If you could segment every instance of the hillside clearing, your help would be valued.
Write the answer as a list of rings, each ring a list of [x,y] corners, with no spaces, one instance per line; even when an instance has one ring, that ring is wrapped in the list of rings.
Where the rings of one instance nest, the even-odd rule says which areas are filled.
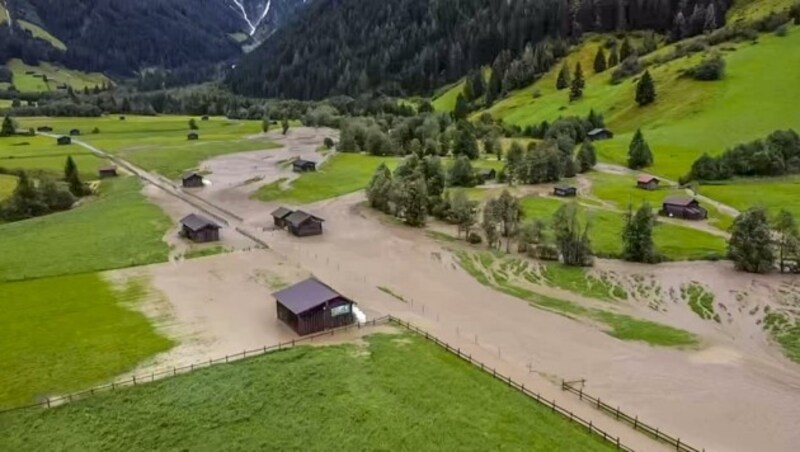
[[[161,240],[173,224],[159,208],[149,203],[140,192],[141,184],[137,178],[128,177],[102,183],[100,196],[86,200],[85,204],[67,211],[23,221],[0,225],[0,281],[17,280],[105,270],[166,261],[168,256],[168,245]]]
[[[37,25],[24,20],[17,20],[16,22],[19,26],[28,31],[36,38],[41,39],[46,41],[59,50],[66,51],[67,47],[62,41],[44,29]]]
[[[172,347],[171,341],[158,335],[145,317],[131,309],[147,295],[147,281],[135,281],[116,291],[98,274],[89,273],[78,275],[0,284],[0,343],[15,345],[0,347],[0,383],[0,408],[37,402],[46,396],[83,389],[98,384],[129,370],[142,360]]]
[[[36,92],[55,91],[58,85],[65,84],[76,90],[80,90],[113,83],[107,77],[99,73],[89,73],[68,69],[45,62],[41,62],[38,66],[28,65],[18,59],[12,59],[7,62],[6,67],[13,72],[13,85],[21,92]],[[42,75],[46,76],[48,81],[44,81]]]
[[[491,450],[501,448],[540,451],[569,450],[612,450],[611,446],[474,368],[416,335],[380,335],[367,337],[364,344],[297,348],[227,365],[216,366],[189,374],[87,399],[52,410],[17,413],[4,419],[6,434],[0,442],[2,449],[37,448],[56,443],[65,450],[124,448],[135,450],[150,450],[162,448],[213,449],[230,448],[232,437],[238,449],[329,450],[331,443],[344,450],[366,450],[381,444],[404,450]],[[153,418],[170,420],[153,424]]]

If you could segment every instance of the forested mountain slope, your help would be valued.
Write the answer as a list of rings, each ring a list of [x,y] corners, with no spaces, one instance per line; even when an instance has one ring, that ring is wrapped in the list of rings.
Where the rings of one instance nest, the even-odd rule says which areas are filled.
[[[357,94],[378,88],[392,94],[428,92],[460,77],[470,70],[492,62],[506,49],[512,58],[519,56],[526,47],[540,42],[547,37],[573,39],[588,31],[648,29],[674,35],[678,39],[723,25],[730,0],[400,0],[388,2],[365,0],[319,0],[290,25],[282,28],[241,62],[229,80],[230,86],[238,93],[272,97],[319,98],[336,94]]]

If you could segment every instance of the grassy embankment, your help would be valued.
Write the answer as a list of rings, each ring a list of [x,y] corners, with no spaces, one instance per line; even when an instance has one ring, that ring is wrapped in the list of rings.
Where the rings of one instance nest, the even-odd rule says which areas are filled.
[[[613,449],[583,430],[418,336],[381,334],[368,337],[363,345],[346,344],[324,347],[301,347],[232,364],[216,366],[193,373],[98,396],[47,411],[27,411],[4,418],[0,448],[9,450],[46,448],[54,444],[65,450],[106,449],[221,449],[328,450],[332,445],[343,450],[368,450],[387,444],[398,450],[489,450],[502,449],[540,451],[576,450],[589,451]],[[170,421],[153,423],[153,418]]]
[[[184,171],[196,169],[202,161],[216,156],[238,152],[272,149],[278,147],[276,143],[260,138],[247,138],[260,132],[260,121],[239,121],[216,117],[204,122],[199,117],[195,117],[200,138],[197,142],[187,140],[190,116],[159,116],[155,117],[129,116],[123,121],[115,116],[98,118],[19,118],[20,125],[27,128],[48,125],[54,128],[54,133],[65,134],[75,127],[83,132],[80,139],[110,153],[118,155],[145,169],[157,172],[168,178],[178,178]],[[89,133],[96,127],[100,130],[98,134]]]
[[[654,346],[691,347],[697,345],[697,338],[689,332],[647,320],[639,319],[626,315],[595,307],[589,307],[569,301],[546,296],[536,292],[536,285],[546,284],[557,285],[566,290],[575,290],[586,297],[596,296],[598,290],[582,283],[576,283],[573,273],[586,271],[581,269],[567,273],[554,266],[549,280],[542,280],[541,274],[533,271],[525,260],[504,258],[497,259],[490,253],[470,253],[464,251],[456,253],[461,267],[482,284],[510,295],[527,301],[534,307],[551,311],[564,316],[601,325],[606,333],[621,340],[644,342]],[[611,288],[611,283],[596,285]]]

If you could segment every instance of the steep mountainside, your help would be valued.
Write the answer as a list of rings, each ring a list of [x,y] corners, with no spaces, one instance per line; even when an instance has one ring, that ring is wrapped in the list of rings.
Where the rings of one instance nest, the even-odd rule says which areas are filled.
[[[228,2],[231,7],[240,14],[245,23],[245,33],[252,37],[254,42],[260,42],[268,37],[281,26],[289,21],[305,6],[311,2],[311,0],[222,0]]]
[[[604,31],[650,29],[681,38],[723,25],[730,0],[401,0],[389,1],[355,0],[318,0],[289,25],[282,28],[243,60],[229,80],[231,87],[239,93],[253,95],[310,98],[319,98],[336,94],[357,94],[378,88],[397,94],[426,92],[455,80],[471,69],[490,63],[505,49],[515,58],[529,45],[535,44],[548,37],[575,38],[587,31]]]

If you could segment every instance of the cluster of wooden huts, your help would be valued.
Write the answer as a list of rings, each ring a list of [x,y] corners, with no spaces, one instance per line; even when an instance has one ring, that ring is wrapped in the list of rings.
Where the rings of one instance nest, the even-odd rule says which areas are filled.
[[[286,229],[292,234],[298,237],[303,237],[323,234],[323,225],[324,219],[301,210],[293,210],[282,206],[272,212],[273,221],[275,226],[280,229]]]

